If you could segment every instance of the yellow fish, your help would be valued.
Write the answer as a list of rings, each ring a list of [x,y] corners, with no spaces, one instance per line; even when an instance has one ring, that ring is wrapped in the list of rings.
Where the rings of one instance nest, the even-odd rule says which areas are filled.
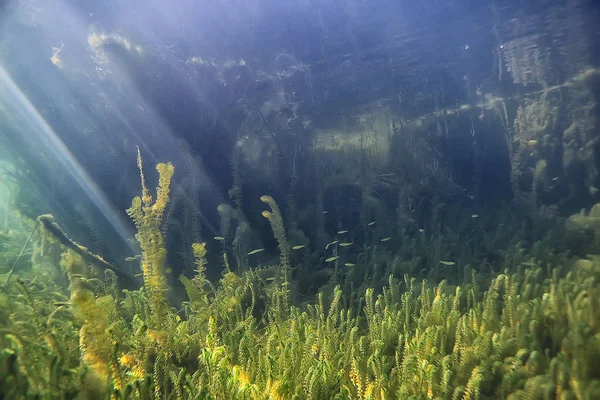
[[[352,245],[354,243],[352,242],[344,242],[339,244],[341,248],[342,247],[347,247]]]
[[[326,245],[325,249],[327,250],[331,245],[334,245],[340,242],[337,240],[335,241],[334,241]]]
[[[479,217],[479,215],[477,214],[472,214],[471,217],[472,218],[474,219]]]
[[[219,236],[215,236],[214,239],[218,241],[223,241],[225,240],[224,237]]]
[[[341,235],[349,232],[347,231],[349,230],[341,230],[337,232],[337,233]]]
[[[383,238],[379,241],[383,242],[386,242],[392,239],[391,237],[385,237],[387,238]]]
[[[259,253],[265,250],[263,249],[265,248],[259,248],[261,249],[256,249],[249,252],[248,255],[251,255]]]
[[[368,223],[368,226],[374,226],[376,223],[376,221],[375,221]]]
[[[455,265],[455,262],[449,261],[440,261],[440,263],[444,265],[449,266]]]
[[[330,257],[325,260],[327,262],[332,262],[338,259],[340,257],[338,256],[333,256],[335,257]]]
[[[297,250],[301,249],[305,247],[305,245],[297,245],[292,247],[293,250]]]
[[[345,263],[344,265],[347,267],[354,267],[357,265],[353,263]]]

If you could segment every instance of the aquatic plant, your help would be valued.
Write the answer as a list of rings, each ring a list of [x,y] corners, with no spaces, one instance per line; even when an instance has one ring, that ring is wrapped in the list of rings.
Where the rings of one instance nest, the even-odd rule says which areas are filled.
[[[527,249],[515,234],[512,243],[500,234],[461,247],[462,232],[473,237],[468,224],[418,240],[400,239],[413,248],[406,256],[401,250],[391,258],[377,246],[363,249],[355,269],[362,268],[363,275],[348,270],[346,278],[361,276],[343,289],[334,281],[303,305],[287,297],[294,287],[285,226],[277,205],[269,195],[261,198],[271,209],[262,213],[271,224],[281,252],[280,264],[237,274],[227,269],[215,285],[206,279],[207,254],[205,242],[192,244],[196,267],[192,278],[181,276],[188,298],[178,313],[169,301],[164,273],[166,252],[159,225],[167,202],[174,169],[170,164],[158,164],[159,180],[156,202],[152,202],[143,175],[141,159],[138,153],[143,195],[134,199],[129,212],[136,225],[142,253],[143,288],[120,293],[115,289],[116,277],[110,271],[102,278],[89,269],[82,256],[65,247],[61,263],[70,281],[69,296],[51,282],[42,282],[30,275],[17,276],[0,296],[0,395],[11,398],[30,398],[66,396],[158,399],[390,399],[421,398],[481,399],[494,398],[596,398],[600,392],[600,296],[597,280],[600,276],[600,255],[571,259],[568,253],[552,251],[551,234]],[[500,270],[488,274],[446,260],[459,253],[457,260],[480,259],[478,247],[494,247],[506,242]],[[403,268],[420,271],[406,260],[415,255],[457,271],[451,284],[438,269],[425,280],[406,274]],[[517,231],[523,227],[514,221]]]
[[[289,255],[290,247],[288,241],[281,213],[277,204],[271,196],[264,195],[259,199],[270,207],[271,211],[264,210],[262,214],[270,223],[275,237],[279,245],[280,257],[280,263],[281,273],[279,278],[281,286],[285,286],[289,285],[289,268],[290,270]]]
[[[166,251],[161,231],[162,218],[169,199],[170,182],[174,172],[174,167],[170,164],[158,164],[156,168],[159,174],[159,182],[156,199],[154,204],[145,183],[141,154],[138,147],[137,160],[141,178],[142,195],[134,198],[131,207],[126,211],[137,227],[139,242],[142,252],[141,265],[144,277],[144,286],[147,292],[154,320],[163,324],[171,320],[171,313],[166,294],[168,287],[165,277],[165,269]]]

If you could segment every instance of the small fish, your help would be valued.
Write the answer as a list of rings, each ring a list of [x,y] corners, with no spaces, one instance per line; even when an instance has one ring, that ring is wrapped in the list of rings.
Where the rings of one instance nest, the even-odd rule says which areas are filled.
[[[383,242],[386,242],[392,239],[391,237],[385,237],[387,238],[383,238],[379,241]]]
[[[131,262],[136,260],[138,258],[134,257],[126,257],[125,260],[127,262]]]
[[[556,177],[552,178],[552,181],[558,181],[559,179],[559,177]]]
[[[295,245],[297,246],[293,246],[292,249],[295,250],[299,250],[305,247],[305,245]]]
[[[247,253],[249,255],[251,255],[259,253],[265,250],[263,249],[265,248],[261,248],[259,249],[255,249]]]
[[[330,262],[332,262],[338,259],[340,257],[338,256],[332,256],[334,257],[330,257],[325,260],[325,261],[329,263]]]
[[[480,216],[477,214],[472,214],[471,217],[473,219],[477,218]]]
[[[134,277],[139,277],[143,276],[143,273],[137,273],[139,274],[135,274]]]
[[[534,262],[530,261],[525,261],[527,262],[522,262],[521,265],[523,265],[531,267],[535,267],[537,265]]]
[[[215,236],[214,239],[218,241],[223,241],[225,240],[224,237],[219,236]]]
[[[368,226],[374,226],[376,223],[376,221],[373,221],[369,223],[368,222]]]
[[[327,214],[330,212],[328,211],[323,211],[322,214]]]
[[[169,267],[167,267],[165,271],[167,274],[171,274],[172,273],[172,269]]]
[[[344,265],[347,267],[354,267],[357,265],[353,263],[345,263]]]
[[[341,248],[342,247],[347,247],[352,245],[354,243],[352,242],[343,242],[339,244]]]
[[[274,281],[275,279],[275,277],[268,277],[264,280],[269,281]]]
[[[341,235],[344,234],[348,233],[350,231],[346,230],[341,230],[337,232],[337,233]]]
[[[421,233],[424,233],[424,229],[420,228],[417,230]]]
[[[440,261],[440,263],[444,265],[449,266],[455,265],[455,262],[449,261]]]
[[[329,247],[338,243],[340,242],[337,240],[335,241],[334,241],[326,245],[325,249],[327,250]]]
[[[85,276],[81,274],[71,274],[71,277],[76,278],[85,279]]]
[[[536,145],[538,141],[536,140],[529,140],[527,143],[529,144],[527,145],[534,146]]]

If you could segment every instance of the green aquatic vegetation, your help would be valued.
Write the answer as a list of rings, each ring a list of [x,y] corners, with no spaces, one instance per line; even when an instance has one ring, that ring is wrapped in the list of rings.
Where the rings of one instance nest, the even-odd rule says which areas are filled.
[[[164,212],[169,200],[170,183],[174,172],[174,167],[170,164],[158,164],[156,168],[159,174],[159,184],[157,190],[156,200],[152,203],[152,198],[145,184],[141,155],[138,147],[138,166],[140,171],[142,190],[142,196],[136,196],[132,201],[131,207],[126,211],[134,222],[138,231],[138,238],[142,253],[141,265],[144,279],[144,286],[148,296],[154,319],[157,323],[166,324],[172,319],[172,315],[166,294],[168,287],[165,276],[166,250],[164,246],[164,240],[160,229]]]
[[[280,284],[284,286],[289,285],[289,279],[290,259],[289,255],[290,247],[287,240],[287,236],[281,213],[277,204],[271,196],[264,195],[259,199],[270,207],[271,211],[263,210],[262,215],[270,222],[275,237],[279,245],[281,274],[280,278]]]
[[[59,287],[51,283],[39,280],[14,277],[11,284],[0,295],[0,365],[0,393],[8,398],[33,398],[33,393],[48,398],[63,396],[71,396],[86,391],[82,387],[85,370],[79,366],[80,355],[78,350],[79,336],[73,328],[74,318],[64,305],[67,298]]]
[[[294,279],[283,219],[272,197],[262,196],[271,210],[263,213],[272,225],[281,253],[281,264],[237,274],[226,268],[219,282],[212,283],[206,278],[207,254],[205,242],[191,245],[196,267],[192,277],[180,277],[188,297],[178,312],[167,296],[165,251],[160,222],[167,202],[173,166],[159,163],[159,183],[155,202],[149,197],[139,160],[143,196],[134,198],[129,213],[137,226],[142,253],[143,286],[138,290],[118,292],[115,274],[94,275],[80,255],[66,248],[60,264],[70,280],[68,291],[28,274],[16,278],[0,295],[0,397],[19,398],[212,399],[449,399],[596,398],[600,392],[600,292],[597,284],[600,254],[577,259],[553,251],[549,240],[540,240],[528,250],[518,241],[503,249],[504,261],[497,271],[486,275],[462,265],[448,282],[440,271],[424,279],[401,251],[391,257],[380,244],[360,253],[343,286],[337,284],[336,276],[313,298],[301,305],[293,302]],[[431,262],[478,259],[481,250],[466,251],[460,244],[461,234],[445,232],[412,242],[404,237],[401,242],[415,247],[414,253]],[[480,239],[493,247],[494,237]],[[430,255],[423,249],[435,243]],[[486,246],[471,243],[476,250]]]

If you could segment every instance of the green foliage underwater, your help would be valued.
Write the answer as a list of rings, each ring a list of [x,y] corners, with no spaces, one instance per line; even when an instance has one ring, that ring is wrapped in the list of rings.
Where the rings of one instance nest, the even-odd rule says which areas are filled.
[[[195,276],[180,278],[188,298],[177,308],[170,298],[164,239],[161,229],[175,167],[158,163],[159,183],[154,198],[146,186],[139,157],[143,191],[127,211],[137,228],[143,284],[135,290],[120,290],[120,278],[109,268],[101,268],[103,260],[68,238],[48,214],[26,224],[35,243],[30,265],[4,272],[0,297],[0,397],[8,399],[496,399],[592,399],[600,397],[600,253],[577,258],[559,245],[578,225],[591,230],[594,250],[600,238],[600,205],[563,221],[551,213],[536,220],[541,237],[527,246],[522,221],[508,210],[497,215],[460,217],[460,209],[455,209],[456,229],[437,230],[434,220],[430,231],[376,240],[351,258],[345,251],[344,230],[329,247],[336,255],[325,262],[332,265],[330,279],[313,299],[297,296],[292,271],[303,267],[296,253],[308,250],[300,245],[292,246],[278,205],[270,196],[261,197],[266,209],[262,213],[272,227],[281,255],[279,264],[238,273],[231,270],[224,252],[224,269],[219,283],[206,278],[206,243],[194,243]],[[17,254],[26,234],[2,237],[3,255]],[[501,270],[493,269],[482,251],[502,256]],[[418,277],[416,265],[425,257],[436,266]],[[503,219],[502,227],[484,231],[482,227]],[[58,283],[62,274],[68,277],[68,290]]]
[[[600,400],[600,8],[597,0],[352,0],[72,1],[0,0],[0,400],[189,400],[420,399],[451,400]]]

